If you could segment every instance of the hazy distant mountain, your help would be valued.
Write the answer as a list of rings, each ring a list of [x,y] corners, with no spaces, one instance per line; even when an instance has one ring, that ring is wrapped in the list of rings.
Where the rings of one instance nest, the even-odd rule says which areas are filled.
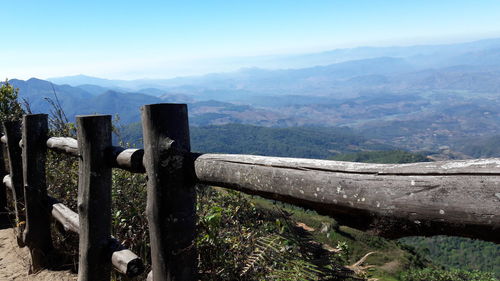
[[[229,99],[232,93],[241,94],[240,100],[248,100],[239,104],[217,100],[196,100],[189,96],[169,93],[159,97],[135,93],[126,93],[109,90],[102,94],[90,93],[78,87],[54,85],[49,82],[37,79],[31,79],[27,81],[11,80],[14,85],[20,89],[20,97],[28,99],[34,112],[50,112],[50,107],[44,98],[54,98],[54,89],[69,118],[73,119],[75,115],[96,113],[109,114],[118,114],[124,124],[139,121],[140,106],[149,103],[172,102],[188,102],[190,123],[195,126],[220,125],[232,123],[249,124],[269,127],[322,126],[330,127],[347,126],[381,142],[403,148],[435,150],[444,145],[462,147],[454,144],[467,139],[487,137],[500,134],[500,97],[497,93],[489,91],[471,91],[471,85],[481,86],[480,81],[491,80],[489,88],[499,87],[495,79],[500,76],[491,75],[492,68],[475,67],[476,75],[464,75],[462,67],[457,67],[417,72],[405,75],[399,73],[394,76],[375,75],[361,76],[364,83],[370,91],[360,93],[356,96],[348,98],[302,95],[282,95],[272,96],[240,90],[205,90],[204,94]],[[416,88],[407,81],[414,81],[420,90],[412,91],[398,91],[397,88]],[[384,83],[390,86],[392,90],[375,87],[376,83]],[[454,81],[455,89],[449,89],[450,81]],[[459,90],[468,86],[469,90]],[[402,75],[398,81],[397,75]]]
[[[356,59],[331,64],[294,69],[277,69],[248,68],[229,73],[214,73],[201,76],[169,79],[123,81],[102,79],[84,76],[66,77],[52,80],[79,86],[53,85],[62,104],[68,115],[95,113],[119,113],[125,123],[138,121],[140,106],[147,103],[167,102],[188,103],[191,124],[198,126],[238,123],[272,127],[307,126],[348,126],[388,144],[413,149],[435,149],[443,145],[452,145],[464,139],[483,138],[500,134],[500,38],[467,43],[431,46],[376,48],[355,48],[302,56],[321,56],[333,58],[342,56]],[[27,81],[13,80],[14,84],[21,89],[21,97],[27,97],[38,112],[48,112],[49,108],[44,98],[53,96],[52,85],[47,81],[31,79]]]
[[[61,77],[55,78],[51,78],[47,79],[47,80],[52,82],[58,84],[64,85],[65,84],[73,86],[88,85],[92,85],[111,88],[116,86],[118,80],[111,80],[84,75],[80,74],[80,75]]]
[[[124,92],[150,88],[165,90],[177,89],[184,93],[190,92],[198,93],[208,89],[234,89],[276,94],[277,89],[288,94],[296,94],[303,90],[310,94],[330,94],[335,88],[330,83],[346,82],[338,79],[350,79],[347,84],[337,90],[344,91],[359,86],[356,82],[361,79],[355,78],[376,75],[384,75],[414,71],[420,71],[445,68],[453,66],[500,66],[500,38],[492,39],[457,44],[412,46],[402,47],[363,47],[347,49],[338,49],[321,53],[247,58],[250,62],[245,64],[255,66],[230,73],[221,73],[199,76],[168,79],[112,80],[81,75],[47,79],[57,84],[68,84],[74,86],[86,84],[91,84]]]
[[[496,38],[470,42],[449,44],[429,45],[402,46],[384,47],[363,47],[340,49],[310,54],[305,54],[277,57],[275,60],[281,61],[281,66],[276,66],[282,68],[302,68],[317,65],[325,65],[353,60],[357,60],[381,57],[410,58],[415,62],[425,67],[436,66],[442,67],[450,65],[446,62],[451,58],[465,54],[485,50],[494,49],[500,47],[500,38]],[[286,66],[286,62],[293,65]],[[443,62],[440,65],[435,64]]]
[[[73,87],[66,85],[57,85],[47,81],[34,78],[32,78],[26,81],[14,79],[9,81],[14,87],[19,88],[19,97],[27,101],[30,105],[34,113],[48,113],[51,109],[49,104],[46,99],[56,99],[55,93],[59,101],[63,107],[68,109],[76,107],[80,104],[85,102],[93,96],[92,94],[82,89]]]
[[[285,115],[265,109],[259,109],[243,105],[237,105],[216,101],[195,101],[189,96],[178,94],[171,94],[167,93],[159,97],[137,93],[127,93],[110,90],[96,86],[72,87],[68,85],[58,85],[42,80],[33,78],[26,81],[13,79],[9,81],[19,90],[20,98],[27,100],[34,113],[49,113],[52,109],[47,99],[55,100],[56,96],[70,121],[73,121],[76,115],[100,113],[98,114],[118,114],[123,124],[140,121],[140,107],[145,104],[162,103],[189,103],[191,125],[203,125],[234,123],[244,123],[268,126],[285,125],[295,125],[298,121],[289,121]],[[107,90],[99,95],[98,90]],[[83,89],[97,92],[89,93]]]
[[[34,113],[49,113],[52,109],[50,104],[47,99],[55,100],[56,96],[69,119],[73,120],[75,115],[99,113],[104,114],[119,114],[125,123],[139,121],[139,106],[150,103],[159,103],[164,100],[156,97],[140,94],[122,93],[95,86],[72,87],[68,85],[57,85],[50,82],[33,78],[26,81],[13,79],[9,81],[17,88],[19,88],[19,98],[27,100]],[[96,92],[91,93],[92,90],[106,90],[106,92],[100,94]]]
[[[85,91],[94,95],[100,95],[112,89],[90,84],[82,84],[84,85],[80,85],[76,87],[79,88]]]

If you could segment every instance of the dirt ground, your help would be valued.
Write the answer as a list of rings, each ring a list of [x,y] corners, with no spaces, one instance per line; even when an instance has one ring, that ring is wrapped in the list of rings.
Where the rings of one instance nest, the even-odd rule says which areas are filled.
[[[32,274],[28,274],[29,268],[29,252],[27,248],[19,248],[15,239],[13,230],[9,228],[5,229],[0,229],[0,281],[9,281],[14,280],[19,281],[23,280],[50,281],[54,280],[61,281],[77,280],[77,275],[68,271],[53,271],[45,270]]]

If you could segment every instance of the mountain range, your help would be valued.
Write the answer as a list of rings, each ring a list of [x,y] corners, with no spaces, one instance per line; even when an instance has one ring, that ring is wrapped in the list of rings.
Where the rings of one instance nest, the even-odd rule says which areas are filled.
[[[164,102],[189,103],[190,123],[195,126],[216,125],[238,123],[272,127],[317,126],[335,127],[344,126],[384,143],[413,150],[434,149],[444,146],[452,146],[471,138],[488,138],[500,134],[500,38],[467,43],[429,46],[340,49],[322,53],[266,58],[267,62],[275,60],[275,65],[304,66],[300,68],[274,69],[248,68],[229,73],[217,73],[200,76],[169,79],[115,80],[103,79],[81,75],[43,80],[33,78],[26,81],[13,79],[11,83],[20,90],[20,97],[27,100],[34,112],[49,112],[51,108],[46,98],[55,99],[55,95],[71,120],[78,114],[104,113],[118,114],[124,125],[139,121],[139,107],[144,104]]]

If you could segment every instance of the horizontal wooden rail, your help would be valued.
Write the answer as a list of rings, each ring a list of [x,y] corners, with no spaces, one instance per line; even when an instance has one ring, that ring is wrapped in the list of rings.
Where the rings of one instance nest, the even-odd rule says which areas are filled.
[[[131,251],[123,247],[117,239],[111,238],[109,242],[109,254],[114,268],[119,272],[129,277],[134,277],[143,273],[144,269],[143,263],[140,257],[139,257]],[[70,231],[79,234],[79,221],[78,214],[60,202],[55,198],[48,196],[48,201],[51,208],[51,213],[55,220],[63,227],[64,231]],[[7,175],[3,178],[3,182],[7,187],[12,188],[11,183],[11,179],[9,175]]]
[[[393,238],[415,235],[454,235],[471,237],[500,243],[500,159],[484,159],[431,162],[406,164],[374,164],[308,159],[285,158],[244,155],[212,154],[193,154],[196,178],[201,183],[235,189],[248,193],[309,208],[336,218],[342,224],[373,232],[384,237]],[[112,147],[109,160],[114,162],[116,167],[139,172],[143,171],[142,160],[143,150]],[[67,138],[50,138],[47,147],[61,151],[77,151],[76,140]]]
[[[145,171],[142,161],[144,153],[144,149],[127,149],[120,147],[114,146],[110,148],[109,155],[109,159],[113,167],[120,168],[131,172],[138,173],[144,173]],[[78,156],[78,147],[77,140],[73,138],[67,137],[52,137],[47,140],[47,147],[53,150],[75,156]]]
[[[373,232],[386,237],[394,238],[412,235],[455,235],[472,237],[500,243],[500,159],[489,159],[401,164],[370,164],[320,160],[269,157],[244,155],[204,154],[195,159],[195,173],[199,182],[233,189],[313,209],[332,216],[342,224]]]

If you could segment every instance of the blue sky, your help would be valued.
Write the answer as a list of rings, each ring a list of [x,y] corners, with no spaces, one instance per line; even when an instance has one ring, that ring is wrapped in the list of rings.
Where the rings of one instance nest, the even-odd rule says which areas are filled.
[[[66,76],[81,73],[100,77],[128,79],[139,78],[161,78],[220,71],[228,71],[238,67],[237,58],[268,55],[304,53],[358,46],[384,46],[462,42],[485,38],[500,37],[500,0],[453,1],[443,0],[394,1],[370,0],[317,1],[313,0],[244,0],[222,1],[213,0],[157,1],[63,1],[7,0],[1,2],[0,24],[2,28],[0,50],[0,77],[17,78]]]

